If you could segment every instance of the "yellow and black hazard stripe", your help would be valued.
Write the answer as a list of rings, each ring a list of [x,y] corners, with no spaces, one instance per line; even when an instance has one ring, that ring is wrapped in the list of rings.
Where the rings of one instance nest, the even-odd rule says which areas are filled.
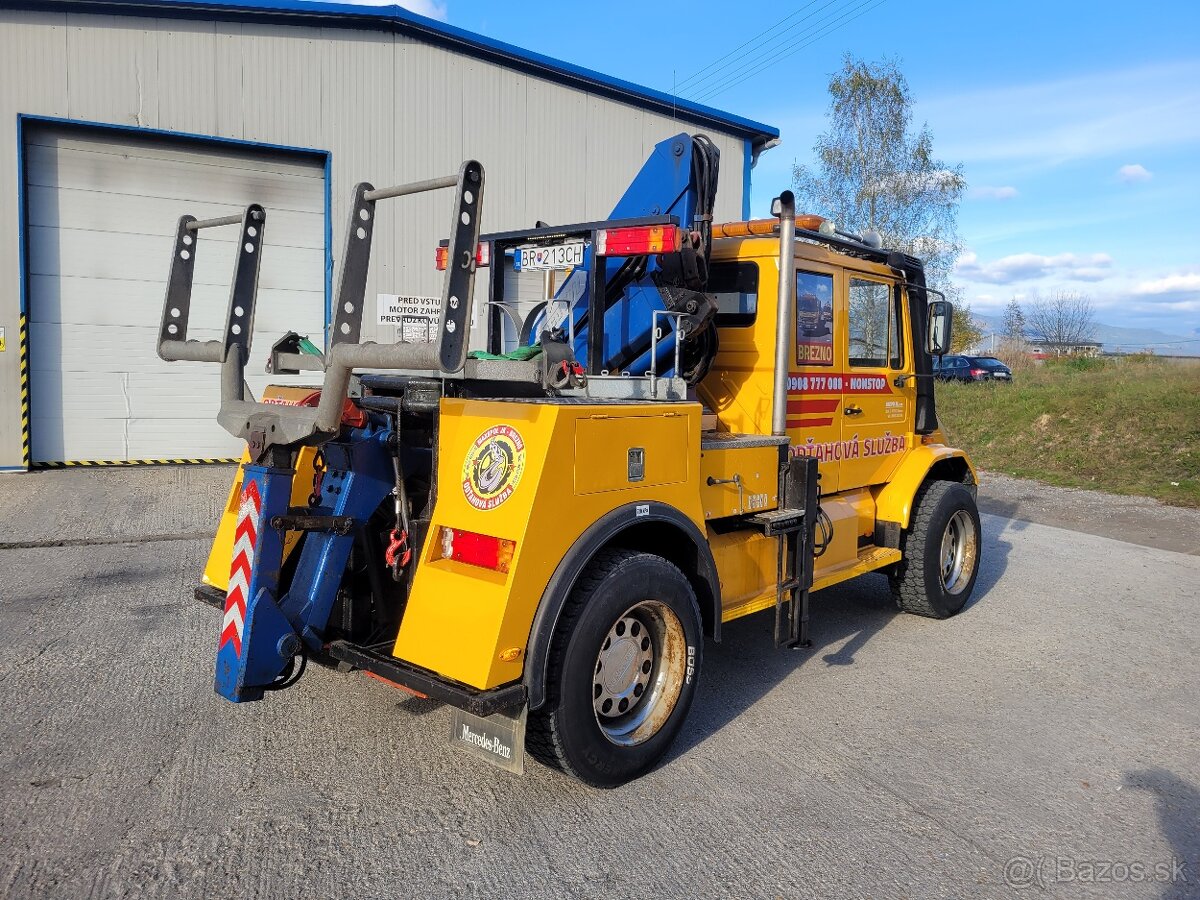
[[[111,460],[39,461],[33,464],[33,468],[50,468],[55,469],[81,467],[124,467],[175,464],[202,465],[232,464],[240,462],[238,458],[165,458],[161,459]]]
[[[27,317],[22,313],[19,318],[19,367],[21,418],[22,463],[27,470],[30,466],[31,460],[31,444],[30,433],[31,429],[28,360],[28,338]]]
[[[75,467],[121,467],[170,464],[210,465],[239,463],[239,458],[173,458],[122,460],[33,461],[31,453],[31,411],[30,406],[28,320],[23,313],[19,318],[19,367],[21,418],[22,459],[25,469],[40,468],[57,469]]]

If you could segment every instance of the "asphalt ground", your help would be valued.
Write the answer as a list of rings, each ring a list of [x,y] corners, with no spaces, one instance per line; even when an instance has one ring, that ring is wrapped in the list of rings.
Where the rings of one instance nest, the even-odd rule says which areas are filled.
[[[1009,479],[985,480],[983,565],[973,604],[952,620],[937,622],[896,613],[882,577],[872,575],[813,596],[813,649],[775,650],[769,613],[729,624],[722,643],[706,645],[700,690],[684,732],[664,764],[636,783],[611,791],[593,790],[530,762],[523,777],[499,771],[448,745],[449,710],[364,677],[313,668],[286,693],[241,708],[216,697],[211,686],[217,615],[191,598],[231,473],[226,468],[43,472],[0,479],[0,893],[6,897],[938,897],[1200,897],[1200,663],[1197,659],[1200,513],[1077,491],[1056,504],[1047,488]],[[1073,530],[1037,521],[1041,502]]]

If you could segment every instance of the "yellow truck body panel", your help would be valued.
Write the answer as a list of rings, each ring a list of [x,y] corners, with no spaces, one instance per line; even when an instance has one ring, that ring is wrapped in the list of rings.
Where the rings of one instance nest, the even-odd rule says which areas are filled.
[[[443,398],[437,480],[439,490],[429,535],[413,577],[412,588],[393,652],[399,658],[476,688],[491,688],[520,678],[534,615],[556,567],[587,528],[609,512],[628,504],[652,500],[673,506],[703,529],[699,484],[700,405],[696,403],[564,403],[528,401],[493,401]],[[443,527],[515,541],[516,545],[507,574],[444,558],[439,536]],[[508,471],[484,483],[475,468],[482,448],[497,436],[508,450]],[[630,450],[643,451],[644,478],[630,480]]]

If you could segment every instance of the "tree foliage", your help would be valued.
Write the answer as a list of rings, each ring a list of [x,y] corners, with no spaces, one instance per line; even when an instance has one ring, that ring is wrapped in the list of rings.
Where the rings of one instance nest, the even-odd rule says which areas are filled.
[[[932,135],[927,125],[912,130],[912,100],[906,80],[895,61],[867,62],[846,54],[842,69],[830,78],[829,129],[818,138],[814,148],[816,167],[796,165],[793,170],[794,188],[802,208],[832,217],[840,228],[860,232],[873,229],[882,235],[885,246],[917,256],[925,262],[930,285],[952,294],[949,276],[961,248],[956,229],[958,205],[965,186],[961,165],[950,167],[933,156]]]
[[[1035,338],[1042,340],[1047,346],[1062,352],[1069,352],[1078,344],[1092,340],[1095,333],[1095,319],[1093,303],[1088,295],[1071,291],[1058,291],[1046,299],[1037,296],[1028,306],[1027,318],[1030,330]]]
[[[1006,307],[1003,320],[1003,327],[1007,340],[1016,346],[1024,343],[1027,324],[1026,317],[1017,298],[1013,297]]]
[[[951,336],[951,353],[962,354],[981,342],[983,338],[983,325],[974,315],[969,303],[961,302],[955,306],[953,326]]]

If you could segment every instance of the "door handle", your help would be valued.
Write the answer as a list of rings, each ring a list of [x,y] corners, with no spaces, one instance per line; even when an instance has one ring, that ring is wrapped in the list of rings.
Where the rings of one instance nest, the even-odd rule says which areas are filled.
[[[849,405],[844,408],[844,415],[849,416],[857,416],[863,414],[863,409],[856,405]]]

